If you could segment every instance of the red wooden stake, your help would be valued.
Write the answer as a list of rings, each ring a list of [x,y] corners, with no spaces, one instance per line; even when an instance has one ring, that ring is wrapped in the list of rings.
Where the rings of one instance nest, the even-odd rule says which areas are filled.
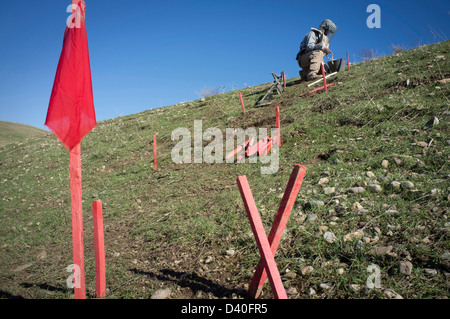
[[[323,85],[322,87],[317,88],[306,93],[304,93],[298,96],[301,97],[309,93],[313,93],[318,91],[324,89]],[[325,86],[330,87],[334,85],[336,84],[334,83],[330,83],[332,84],[328,84]]]
[[[157,134],[155,133],[153,137],[154,154],[154,170],[158,169],[157,168],[157,145],[156,136]]]
[[[351,70],[350,69],[349,56],[348,51],[347,50],[347,71]]]
[[[105,267],[105,261],[104,238],[103,218],[102,213],[102,205],[101,201],[92,201],[93,209],[94,236],[95,250],[95,255],[96,277],[96,293],[98,298],[106,297],[106,290]]]
[[[84,256],[83,233],[82,199],[81,174],[81,152],[80,143],[79,143],[70,150],[70,182],[71,200],[72,222],[72,235],[73,257],[73,264],[79,267],[79,277],[75,279],[74,294],[76,299],[86,299],[85,282]]]
[[[321,64],[321,68],[323,77],[324,89],[326,93],[327,91],[326,77],[323,64]]]
[[[287,223],[302,183],[307,168],[296,163],[292,172],[283,197],[273,223],[268,239],[271,249],[272,254],[274,255],[279,245],[282,235]],[[248,294],[250,298],[258,298],[262,291],[263,286],[267,278],[267,274],[265,268],[262,258],[259,262],[252,280],[250,284]]]
[[[242,96],[241,92],[239,92],[239,96],[242,109],[243,113],[245,114],[245,109]]]
[[[282,75],[284,84],[284,88],[286,88],[286,82],[285,73],[286,72],[282,71]]]
[[[275,262],[273,254],[270,247],[268,239],[267,239],[263,225],[255,204],[246,176],[239,176],[237,180],[239,188],[246,210],[258,247],[264,266],[267,271],[269,279],[275,299],[287,299],[287,295],[283,286],[279,272]]]
[[[276,115],[276,124],[278,139],[278,146],[281,147],[281,134],[280,129],[281,131],[280,122],[280,115],[279,106],[277,106],[275,107]]]

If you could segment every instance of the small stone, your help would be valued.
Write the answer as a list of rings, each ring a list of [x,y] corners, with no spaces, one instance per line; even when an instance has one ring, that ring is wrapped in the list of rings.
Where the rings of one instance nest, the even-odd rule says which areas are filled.
[[[396,181],[392,181],[389,185],[389,188],[394,189],[392,190],[396,191],[400,190],[400,185],[401,185],[400,183]]]
[[[350,189],[349,187],[349,192],[353,194],[357,194],[362,193],[366,190],[362,187],[351,187]]]
[[[304,276],[305,276],[309,274],[314,271],[314,268],[311,266],[307,266],[303,268],[300,271],[301,275]]]
[[[401,185],[406,188],[409,189],[413,189],[415,185],[412,182],[408,181],[404,181],[400,183],[402,184]]]
[[[438,274],[438,271],[435,269],[425,268],[424,271],[426,274],[433,276]]]
[[[354,239],[359,239],[363,237],[363,232],[361,231],[356,231],[345,235],[343,238],[344,242],[351,241],[356,240]]]
[[[335,193],[335,187],[325,187],[323,190],[326,195],[329,195]]]
[[[305,222],[309,223],[313,223],[317,221],[318,217],[317,214],[311,214],[309,215],[308,215],[305,221]]]
[[[311,296],[315,296],[316,295],[316,291],[311,287],[309,289],[309,295]]]
[[[364,208],[359,202],[355,202],[351,207],[352,210],[355,211],[359,211],[364,209]]]
[[[350,285],[350,289],[351,289],[356,292],[360,290],[361,288],[361,286],[357,284],[352,284]]]
[[[287,289],[286,292],[289,295],[297,295],[298,293],[297,289],[295,287],[291,287]]]
[[[309,205],[312,207],[321,207],[325,205],[325,203],[323,201],[319,200],[311,200],[310,202],[309,200]]]
[[[374,178],[375,176],[375,174],[373,172],[369,171],[367,171],[366,174],[366,176],[370,178]]]
[[[170,288],[166,288],[164,289],[160,289],[154,292],[150,298],[151,299],[167,299],[169,298],[171,293],[171,289]]]
[[[369,191],[374,192],[382,192],[383,190],[383,189],[380,185],[376,184],[370,184],[369,187]]]
[[[229,256],[233,256],[235,254],[235,250],[233,248],[229,248],[231,249],[226,250],[226,255]]]
[[[318,182],[319,185],[325,184],[329,182],[329,179],[326,177],[322,178],[320,178]]]
[[[381,162],[381,166],[384,168],[388,168],[389,164],[389,161],[388,160],[384,160]]]
[[[325,283],[322,283],[318,286],[321,286],[319,287],[325,290],[328,290],[332,288],[333,287],[329,284]]]
[[[297,275],[295,272],[288,272],[282,276],[285,278],[290,279],[295,279]]]
[[[416,143],[417,145],[424,148],[428,147],[428,143],[427,143],[423,141],[420,141]]]
[[[434,117],[428,121],[425,125],[428,127],[430,127],[434,126],[439,125],[439,119],[436,117]]]
[[[207,264],[212,262],[214,258],[212,256],[208,256],[205,260],[204,263]]]
[[[380,247],[375,247],[371,249],[368,253],[368,254],[376,256],[383,256],[388,254],[392,251],[393,247],[394,246],[378,246]]]
[[[384,289],[384,293],[387,298],[392,299],[403,299],[403,297],[398,294],[394,291],[390,289],[386,289],[385,291]]]
[[[411,262],[407,261],[400,261],[399,264],[399,272],[406,275],[411,275],[413,266]]]
[[[329,243],[334,243],[337,239],[335,235],[334,234],[334,233],[328,231],[324,233],[323,238]]]
[[[337,272],[339,275],[343,275],[344,273],[344,269],[343,268],[339,268],[338,267]]]

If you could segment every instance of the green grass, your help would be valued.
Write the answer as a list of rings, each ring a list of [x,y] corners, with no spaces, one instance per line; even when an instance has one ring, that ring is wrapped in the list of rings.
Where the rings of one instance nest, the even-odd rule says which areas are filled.
[[[155,109],[102,122],[83,140],[82,147],[86,282],[89,297],[95,296],[95,277],[91,201],[102,200],[104,208],[106,263],[108,298],[149,298],[154,291],[162,287],[172,287],[172,298],[228,298],[243,296],[259,258],[258,252],[236,182],[237,176],[246,175],[264,224],[268,233],[294,164],[307,166],[305,178],[276,256],[277,265],[283,275],[287,269],[298,274],[294,279],[283,279],[286,288],[295,288],[298,292],[289,298],[385,298],[384,290],[390,288],[405,298],[448,298],[449,261],[442,257],[450,247],[448,239],[449,150],[448,139],[449,86],[438,81],[450,77],[448,41],[353,65],[350,72],[341,72],[331,81],[337,84],[327,92],[297,98],[308,89],[304,83],[290,86],[267,107],[257,108],[252,107],[271,84],[241,90],[247,113],[242,115],[237,90],[178,105]],[[0,147],[1,183],[0,218],[0,290],[3,297],[46,298],[72,298],[71,291],[66,288],[67,268],[72,262],[68,153],[51,133],[44,136]],[[281,106],[282,142],[279,171],[272,175],[260,175],[261,163],[251,164],[174,164],[170,152],[177,142],[171,140],[171,131],[182,126],[193,130],[194,120],[203,120],[203,131],[208,128],[275,127],[275,105]],[[364,290],[369,273],[366,269],[373,264],[380,266],[381,289]],[[356,248],[357,240],[344,241],[344,236],[359,229],[364,229],[363,248]],[[388,187],[392,181],[412,181],[415,188],[395,191]],[[409,275],[399,273],[398,262],[408,259],[413,263],[413,273]],[[153,170],[153,135],[158,132],[158,171]],[[392,253],[384,256],[371,256],[371,248],[393,246]],[[332,245],[324,240],[325,225],[338,239]],[[366,190],[360,194],[349,194],[348,188],[362,184]],[[384,189],[378,193],[369,192],[368,184],[377,183]],[[431,127],[424,126],[433,115],[439,118],[439,125]],[[335,186],[336,194],[324,195],[323,186]],[[310,209],[310,200],[322,200],[326,205]],[[306,265],[314,268],[312,273],[302,277],[301,271]],[[317,222],[309,223],[304,220],[310,213],[318,216]],[[273,298],[268,282],[262,298]],[[366,211],[362,213],[351,208],[358,201]],[[326,176],[330,181],[325,185],[318,185],[319,179]],[[437,275],[429,275],[424,269],[436,269]],[[225,253],[230,247],[236,251],[232,257]],[[429,147],[418,146],[417,142],[431,143]],[[387,169],[381,166],[383,160],[390,161]],[[320,288],[323,283],[329,284],[331,289]],[[387,212],[394,205],[397,213]],[[350,285],[360,285],[357,292]],[[366,176],[370,170],[375,177]],[[30,266],[22,270],[18,266]]]
[[[48,132],[44,130],[31,126],[23,124],[4,121],[0,121],[0,146],[6,145],[12,143],[17,143],[26,141],[27,138],[41,137],[46,134],[48,134]]]

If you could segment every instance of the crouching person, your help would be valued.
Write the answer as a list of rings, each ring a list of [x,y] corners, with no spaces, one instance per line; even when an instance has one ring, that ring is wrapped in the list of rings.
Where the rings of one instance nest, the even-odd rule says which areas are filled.
[[[330,20],[326,18],[320,25],[318,29],[312,28],[310,32],[306,35],[301,43],[299,51],[296,58],[299,65],[302,69],[301,73],[302,80],[311,81],[320,78],[321,70],[321,65],[324,55],[331,53],[329,46],[329,40],[328,35],[336,33],[337,29],[336,25]]]

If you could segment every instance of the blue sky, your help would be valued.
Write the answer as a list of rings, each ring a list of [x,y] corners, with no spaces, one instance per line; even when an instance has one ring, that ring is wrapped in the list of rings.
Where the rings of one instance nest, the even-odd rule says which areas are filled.
[[[272,82],[271,71],[279,75],[283,69],[288,78],[298,76],[299,68],[295,59],[301,41],[311,27],[318,27],[321,21],[329,17],[340,29],[330,46],[335,58],[344,58],[348,50],[351,62],[359,61],[358,57],[362,49],[372,49],[380,54],[390,54],[392,44],[409,47],[443,41],[444,36],[450,36],[450,2],[441,0],[415,1],[372,1],[354,0],[323,2],[285,0],[173,1],[132,0],[128,1],[107,0],[86,0],[87,8],[86,17],[95,105],[97,120],[101,121],[150,109],[198,99],[198,93],[206,87],[213,88],[225,86],[225,91]],[[0,7],[0,120],[23,123],[46,129],[44,124],[54,78],[61,50],[66,21],[70,14],[66,10],[71,0],[32,1],[28,0],[4,0]],[[381,28],[368,29],[366,21],[370,14],[365,11],[371,3],[381,6]]]

